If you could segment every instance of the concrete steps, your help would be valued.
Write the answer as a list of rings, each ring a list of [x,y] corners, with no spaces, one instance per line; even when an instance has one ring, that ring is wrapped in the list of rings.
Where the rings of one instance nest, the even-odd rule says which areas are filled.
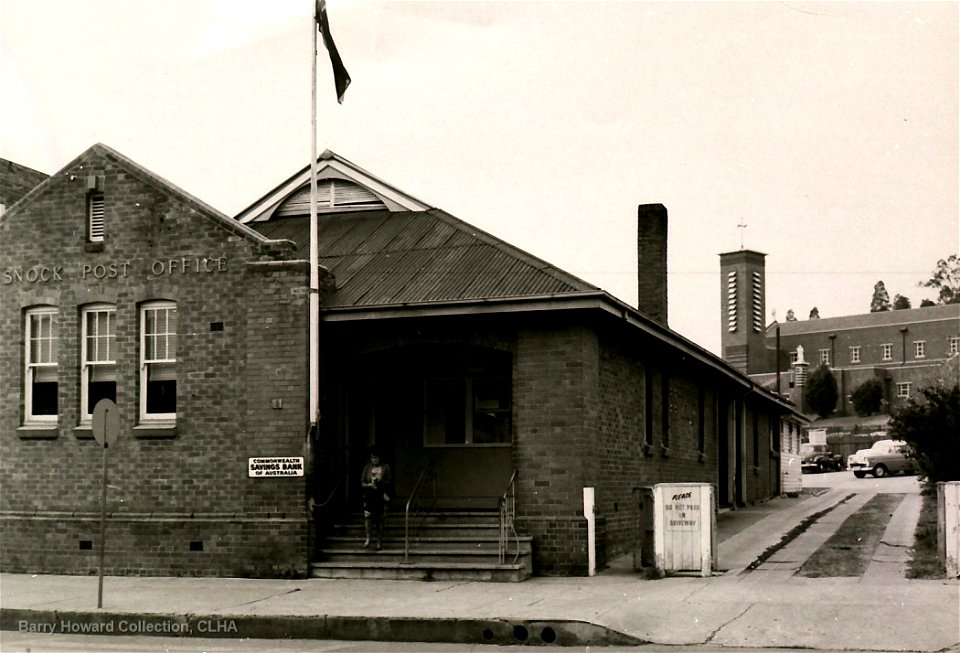
[[[311,564],[311,576],[322,578],[364,578],[398,580],[473,580],[515,582],[523,581],[532,574],[532,538],[528,536],[512,536],[509,541],[505,563],[500,565],[498,552],[499,514],[491,511],[445,511],[426,514],[415,533],[411,533],[409,557],[404,555],[404,516],[395,514],[388,515],[380,551],[375,550],[373,542],[369,548],[362,547],[364,538],[361,515],[353,515],[347,523],[335,526],[318,551],[317,560]]]

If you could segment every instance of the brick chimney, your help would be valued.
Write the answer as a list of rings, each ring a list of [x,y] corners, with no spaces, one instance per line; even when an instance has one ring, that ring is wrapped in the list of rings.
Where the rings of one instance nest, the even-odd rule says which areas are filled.
[[[638,308],[640,312],[661,325],[667,326],[667,209],[661,204],[645,204],[638,207]]]

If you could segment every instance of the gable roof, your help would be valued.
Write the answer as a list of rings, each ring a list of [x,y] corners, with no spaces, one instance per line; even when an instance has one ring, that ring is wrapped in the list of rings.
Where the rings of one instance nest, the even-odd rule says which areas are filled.
[[[147,169],[115,150],[101,143],[97,143],[86,150],[57,172],[45,179],[19,199],[16,203],[0,216],[0,220],[10,216],[33,196],[42,192],[56,178],[63,175],[78,175],[82,174],[77,167],[82,162],[94,156],[102,157],[123,168],[126,173],[159,191],[173,196],[186,205],[196,210],[198,214],[215,221],[224,228],[234,233],[263,242],[269,240],[260,233],[240,223],[202,201],[160,176]]]
[[[806,420],[790,403],[753,381],[725,361],[601,289],[467,223],[399,191],[328,150],[321,157],[319,179],[342,179],[363,186],[383,201],[383,209],[357,211],[328,209],[317,216],[319,264],[334,274],[335,290],[321,301],[322,319],[332,321],[428,315],[446,315],[500,312],[584,309],[603,313],[663,342],[667,347],[714,370],[764,400],[777,404],[782,412]],[[270,238],[294,241],[297,256],[309,260],[309,224],[309,209],[298,199],[296,211],[290,211],[290,198],[302,198],[309,185],[309,168],[298,172],[241,213],[236,218]]]
[[[386,208],[392,211],[421,211],[431,208],[427,204],[396,188],[349,161],[326,149],[318,158],[317,180],[340,179],[349,181],[368,190],[381,201]],[[270,220],[284,201],[309,188],[311,170],[308,164],[238,214],[236,220],[244,224]]]
[[[14,204],[32,189],[46,179],[48,175],[18,163],[0,157],[0,205],[8,207]]]
[[[336,280],[336,292],[323,299],[323,310],[391,306],[457,301],[536,297],[599,292],[598,288],[437,209],[424,211],[395,211],[383,210],[318,215],[318,257],[320,265],[332,272]],[[298,244],[298,255],[309,258],[309,217],[300,216],[250,224],[269,238],[291,240]]]

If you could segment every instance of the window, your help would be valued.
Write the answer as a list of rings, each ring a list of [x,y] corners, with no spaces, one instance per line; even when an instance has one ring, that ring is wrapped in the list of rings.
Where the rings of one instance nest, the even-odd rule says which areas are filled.
[[[885,343],[881,345],[881,357],[883,361],[888,361],[892,360],[892,343]]]
[[[791,365],[795,365],[799,360],[799,353],[795,350],[789,352],[789,356]]]
[[[670,407],[670,384],[668,374],[664,372],[661,376],[661,446],[665,448],[669,447],[670,443],[670,427],[669,423]]]
[[[819,355],[820,363],[822,364],[831,365],[830,356],[830,349],[819,349]]]
[[[176,304],[169,302],[156,302],[142,306],[141,315],[140,416],[142,420],[171,420],[176,418],[177,385],[176,364],[177,342],[177,311]]]
[[[915,351],[915,358],[925,358],[925,341],[914,341]]]
[[[911,382],[901,382],[897,384],[897,397],[902,398],[907,398],[910,396]]]
[[[960,353],[960,337],[950,337],[949,341],[948,350],[948,356],[951,356]]]
[[[512,439],[511,381],[507,377],[458,377],[426,379],[424,389],[424,441],[427,446],[462,445],[480,445],[509,443]]]
[[[697,436],[697,450],[700,455],[703,455],[705,451],[706,412],[706,391],[704,385],[698,385],[698,413]]]
[[[95,405],[102,399],[116,400],[117,374],[115,334],[116,310],[112,305],[94,305],[84,309],[82,315],[81,368],[81,421],[90,421]]]
[[[644,444],[649,447],[653,444],[653,425],[654,421],[653,412],[653,383],[654,375],[653,371],[650,367],[646,367],[644,375]]]
[[[850,363],[861,363],[861,346],[850,346]]]
[[[56,422],[58,418],[58,318],[57,309],[50,307],[27,310],[25,322],[25,372],[24,413],[26,422]]]
[[[101,192],[92,192],[88,194],[88,242],[103,242],[105,230],[104,225],[104,194]]]

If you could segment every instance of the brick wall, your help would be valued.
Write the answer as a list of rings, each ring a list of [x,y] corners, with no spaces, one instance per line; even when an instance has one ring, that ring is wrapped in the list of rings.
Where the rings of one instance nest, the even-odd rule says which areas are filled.
[[[608,331],[601,348],[601,434],[596,446],[602,465],[596,478],[598,512],[604,517],[606,525],[605,550],[609,560],[633,551],[639,538],[638,523],[641,498],[639,488],[670,482],[717,482],[717,458],[718,436],[714,399],[716,390],[705,384],[703,396],[703,456],[700,451],[700,378],[680,360],[656,359],[657,345],[622,338]],[[652,420],[651,446],[646,446],[646,387],[647,382],[652,382]],[[668,445],[664,447],[662,389],[668,390],[667,411]],[[669,378],[665,387],[663,381],[664,373]]]
[[[47,178],[45,174],[8,160],[0,158],[0,204],[8,208]]]
[[[110,485],[107,565],[111,573],[211,575],[301,575],[307,569],[303,479],[247,479],[247,456],[303,456],[306,363],[302,356],[306,327],[306,266],[262,263],[286,256],[283,245],[267,244],[105,148],[95,147],[67,166],[41,190],[0,220],[0,403],[0,443],[3,531],[0,563],[6,572],[87,573],[98,545],[101,451],[80,416],[80,339],[82,306],[100,301],[116,306],[117,405],[120,416],[120,438],[108,451]],[[145,428],[139,417],[139,305],[158,298],[177,302],[177,417],[175,428]],[[59,420],[54,430],[23,429],[24,309],[41,304],[57,306],[59,322]],[[103,176],[106,239],[102,245],[86,243],[86,175]],[[264,361],[282,349],[280,378]],[[283,399],[283,409],[271,408],[273,398]]]
[[[598,341],[595,334],[584,326],[561,323],[537,323],[521,329],[518,336],[514,398],[516,419],[514,456],[519,473],[518,484],[519,527],[535,537],[535,568],[538,573],[550,575],[583,574],[587,567],[586,522],[583,516],[582,492],[594,455],[583,455],[592,449],[599,433]]]

